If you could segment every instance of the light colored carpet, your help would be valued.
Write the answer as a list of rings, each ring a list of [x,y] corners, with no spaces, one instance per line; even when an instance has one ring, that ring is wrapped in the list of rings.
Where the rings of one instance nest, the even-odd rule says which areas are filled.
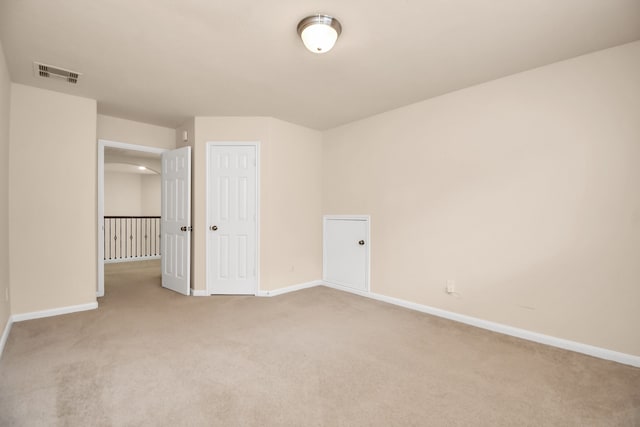
[[[271,298],[241,297],[185,297],[159,287],[159,263],[149,262],[107,266],[106,293],[97,310],[14,324],[0,365],[0,426],[30,426],[392,426],[640,426],[640,369],[625,366],[504,336],[323,287],[319,287]]]

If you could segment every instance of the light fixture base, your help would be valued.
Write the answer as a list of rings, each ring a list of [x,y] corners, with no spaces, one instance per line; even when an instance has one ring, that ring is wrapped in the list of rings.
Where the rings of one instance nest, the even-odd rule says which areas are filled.
[[[298,24],[297,29],[298,34],[301,38],[307,49],[314,53],[325,53],[332,49],[337,39],[340,35],[342,31],[342,27],[339,21],[335,18],[331,16],[322,14],[315,14],[302,19]]]

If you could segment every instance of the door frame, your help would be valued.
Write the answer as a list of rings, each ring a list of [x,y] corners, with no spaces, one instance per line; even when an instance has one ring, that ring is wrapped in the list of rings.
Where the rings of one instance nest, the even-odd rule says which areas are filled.
[[[370,215],[323,215],[323,229],[322,233],[323,239],[323,266],[322,275],[323,281],[326,281],[326,265],[327,259],[326,252],[326,224],[327,220],[340,220],[363,221],[367,224],[365,228],[366,232],[365,243],[366,241],[365,279],[366,291],[355,290],[359,292],[371,293],[371,287],[370,275],[371,265],[370,259],[371,253],[371,248]],[[348,289],[353,290],[353,288],[349,288]]]
[[[208,233],[209,226],[213,224],[208,224],[210,209],[208,196],[210,185],[209,178],[211,167],[210,162],[211,148],[217,146],[250,146],[255,147],[256,153],[256,219],[255,223],[256,249],[255,257],[256,261],[256,280],[255,284],[254,295],[258,295],[260,288],[260,209],[260,193],[261,171],[260,167],[261,161],[260,141],[206,141],[205,194],[205,232]],[[212,295],[209,278],[211,273],[210,268],[209,257],[212,252],[209,241],[208,234],[205,234],[205,273],[206,295]]]
[[[104,152],[106,147],[122,149],[132,151],[152,153],[160,155],[168,149],[133,144],[125,143],[103,139],[98,139],[97,174],[98,172],[97,183],[97,215],[98,257],[97,282],[96,296],[100,297],[104,296],[104,225]]]

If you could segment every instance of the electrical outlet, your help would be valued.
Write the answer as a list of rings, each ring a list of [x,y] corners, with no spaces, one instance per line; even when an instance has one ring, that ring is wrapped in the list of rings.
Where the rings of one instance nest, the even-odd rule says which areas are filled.
[[[449,295],[450,294],[456,293],[455,284],[455,280],[453,279],[448,279],[446,283],[446,291]]]

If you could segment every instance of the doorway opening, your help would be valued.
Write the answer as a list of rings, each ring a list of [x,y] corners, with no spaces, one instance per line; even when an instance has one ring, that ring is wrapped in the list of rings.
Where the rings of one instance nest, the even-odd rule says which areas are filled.
[[[105,265],[111,271],[123,273],[134,267],[157,268],[160,274],[161,244],[160,240],[161,208],[160,188],[161,184],[161,156],[165,149],[136,145],[104,140],[98,140],[98,276],[96,293],[97,297],[105,296]]]

